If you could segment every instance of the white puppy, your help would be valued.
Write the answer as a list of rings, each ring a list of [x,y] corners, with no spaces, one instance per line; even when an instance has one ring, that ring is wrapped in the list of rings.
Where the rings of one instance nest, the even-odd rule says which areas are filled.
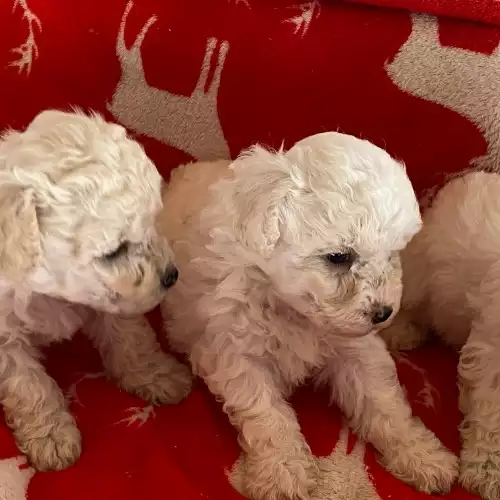
[[[157,305],[177,276],[168,245],[155,229],[155,219],[162,206],[160,176],[138,143],[128,138],[124,128],[106,122],[97,116],[88,117],[82,114],[47,111],[37,116],[24,133],[10,131],[0,139],[0,401],[4,409],[6,421],[13,430],[19,446],[38,470],[63,468],[73,463],[80,453],[80,436],[73,418],[68,411],[62,393],[39,362],[39,346],[69,338],[82,325],[100,351],[109,374],[124,388],[154,402],[176,402],[190,391],[190,376],[186,368],[160,350],[153,332],[144,319],[127,315],[141,314]],[[92,309],[103,311],[97,315]]]
[[[256,500],[307,499],[315,481],[315,466],[294,413],[285,399],[292,389],[311,375],[330,386],[333,400],[341,407],[357,434],[372,443],[380,451],[384,465],[402,479],[425,491],[446,491],[456,478],[457,460],[419,420],[414,419],[396,375],[395,365],[384,344],[373,331],[399,309],[401,289],[400,251],[422,226],[417,201],[403,166],[371,143],[338,133],[324,133],[302,140],[287,152],[270,152],[258,146],[240,156],[234,163],[223,162],[191,164],[176,170],[166,193],[164,223],[180,272],[180,281],[167,296],[164,310],[173,346],[189,354],[195,372],[203,377],[211,391],[224,402],[224,409],[239,432],[241,445],[246,453],[245,494]]]
[[[455,179],[441,189],[425,214],[423,229],[412,241],[403,254],[404,286],[403,308],[391,327],[381,333],[391,348],[409,349],[423,343],[429,330],[433,330],[447,343],[461,349],[459,366],[460,406],[464,419],[461,428],[462,447],[460,473],[460,481],[464,487],[478,493],[486,500],[500,500],[500,320],[498,312],[500,297],[500,175],[476,171]]]

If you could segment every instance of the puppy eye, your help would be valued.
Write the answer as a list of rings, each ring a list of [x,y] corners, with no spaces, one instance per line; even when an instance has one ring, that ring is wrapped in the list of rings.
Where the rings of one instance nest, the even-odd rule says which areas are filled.
[[[103,256],[106,260],[113,260],[127,253],[127,252],[129,248],[129,242],[125,241],[120,244],[116,249],[111,252],[108,253]]]
[[[345,265],[349,264],[349,265],[353,263],[354,257],[351,253],[330,253],[325,256],[325,258],[329,263],[337,265]]]

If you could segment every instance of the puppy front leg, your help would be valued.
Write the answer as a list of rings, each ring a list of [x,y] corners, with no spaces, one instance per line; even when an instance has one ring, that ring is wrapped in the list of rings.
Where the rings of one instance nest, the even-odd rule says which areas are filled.
[[[154,404],[171,404],[179,402],[189,394],[192,384],[192,376],[190,370],[171,356],[163,352],[156,338],[156,334],[145,317],[141,316],[129,317],[101,312],[97,312],[91,321],[87,322],[82,330],[89,336],[101,354],[104,366],[109,375],[124,389]]]
[[[252,360],[242,354],[220,350],[210,356],[211,348],[200,350],[196,365],[201,368],[200,373],[204,378],[210,390],[224,402],[224,409],[233,424],[239,432],[239,442],[245,453],[243,481],[244,495],[253,500],[309,500],[309,493],[315,484],[316,466],[308,446],[301,432],[294,412],[284,399],[271,371],[266,368],[263,360]]]
[[[500,338],[497,305],[499,300],[495,300],[493,306],[482,311],[481,317],[473,323],[469,337],[461,352],[458,372],[460,385],[460,408],[464,415],[460,430],[462,441],[460,472],[460,483],[467,489],[479,495],[485,500],[500,500]]]
[[[338,351],[338,357],[330,361],[328,368],[324,375],[330,383],[333,391],[333,397],[348,418],[355,432],[362,438],[372,443],[382,456],[381,460],[384,466],[400,479],[413,485],[419,490],[426,492],[444,492],[449,490],[458,473],[458,458],[446,449],[432,432],[424,426],[420,420],[412,417],[412,413],[398,380],[395,364],[381,339],[377,335],[373,334],[363,338],[347,341]]]
[[[3,406],[7,425],[12,429],[19,448],[26,455],[33,466],[39,471],[64,469],[72,465],[79,457],[81,450],[80,434],[73,417],[68,411],[62,392],[37,359],[38,354],[21,332],[2,332],[0,336],[0,401]]]

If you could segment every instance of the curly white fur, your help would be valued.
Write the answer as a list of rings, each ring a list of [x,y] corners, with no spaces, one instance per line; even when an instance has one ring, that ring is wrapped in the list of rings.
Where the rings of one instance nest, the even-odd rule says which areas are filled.
[[[441,189],[425,214],[423,230],[412,240],[403,254],[404,286],[403,308],[391,327],[383,331],[382,335],[391,348],[410,349],[422,343],[431,329],[449,344],[461,349],[459,366],[460,404],[464,417],[461,427],[462,446],[460,472],[460,480],[463,486],[479,494],[486,500],[499,500],[500,493],[500,338],[497,300],[500,300],[500,175],[491,173],[476,172],[454,179]]]
[[[211,391],[224,402],[224,408],[239,433],[241,446],[246,453],[244,490],[248,496],[256,500],[307,499],[315,483],[316,468],[293,411],[285,399],[292,389],[311,375],[330,385],[333,400],[342,408],[356,432],[377,447],[388,470],[424,491],[447,491],[456,476],[457,460],[419,420],[413,418],[397,378],[394,362],[375,331],[374,320],[380,321],[380,311],[398,310],[401,292],[400,251],[421,226],[418,204],[403,166],[371,143],[338,133],[324,133],[304,139],[287,152],[270,152],[258,146],[240,156],[234,163],[221,162],[190,164],[175,171],[166,194],[163,220],[180,272],[179,284],[167,295],[164,311],[172,345],[189,354],[195,372],[203,377]]]
[[[0,140],[0,399],[4,409],[6,421],[13,430],[19,446],[38,470],[59,469],[71,465],[80,454],[80,435],[59,388],[47,374],[39,360],[39,346],[71,337],[82,326],[92,337],[110,374],[126,389],[154,402],[170,402],[180,400],[191,389],[188,369],[161,352],[153,332],[144,320],[128,316],[142,313],[156,306],[164,296],[166,288],[176,280],[170,249],[164,237],[157,232],[156,217],[162,206],[160,176],[138,143],[128,138],[125,129],[95,115],[90,117],[78,112],[45,111],[36,117],[24,132],[9,131]]]

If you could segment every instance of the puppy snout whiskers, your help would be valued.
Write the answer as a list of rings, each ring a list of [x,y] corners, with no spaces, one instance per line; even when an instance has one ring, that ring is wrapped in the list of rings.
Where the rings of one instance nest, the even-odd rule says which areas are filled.
[[[171,287],[177,282],[179,275],[178,270],[175,266],[171,265],[169,265],[164,272],[160,279],[162,287],[166,288],[167,289]]]
[[[373,310],[372,315],[372,320],[373,324],[377,324],[382,323],[388,320],[391,316],[393,312],[393,308],[390,306],[378,306]]]

